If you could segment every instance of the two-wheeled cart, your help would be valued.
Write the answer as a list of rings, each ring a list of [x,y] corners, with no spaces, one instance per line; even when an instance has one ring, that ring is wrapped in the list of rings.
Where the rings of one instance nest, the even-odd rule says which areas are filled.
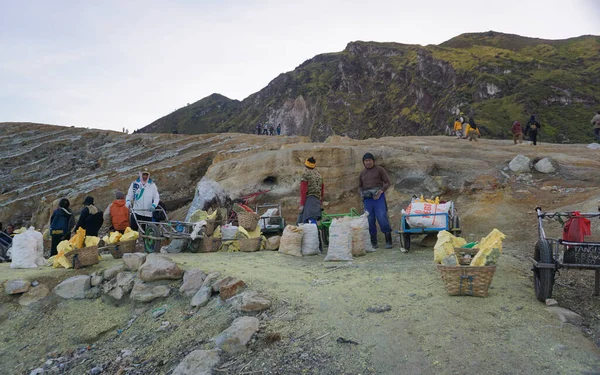
[[[437,233],[444,230],[451,232],[454,236],[460,236],[461,232],[459,216],[454,207],[453,201],[448,202],[451,206],[447,212],[435,212],[435,210],[429,213],[418,214],[414,213],[407,214],[403,213],[400,220],[400,228],[397,232],[400,242],[402,248],[406,251],[410,250],[411,244],[411,236],[416,235],[421,235],[433,233]],[[411,218],[420,218],[418,217],[431,218],[432,226],[426,226],[410,225],[409,222]],[[435,202],[430,205],[435,206]],[[436,222],[441,224],[435,225]]]
[[[535,245],[534,253],[531,259],[533,263],[534,286],[536,298],[542,302],[551,297],[556,273],[560,268],[570,268],[595,270],[595,277],[594,296],[600,295],[600,241],[589,241],[579,242],[553,238],[547,238],[543,226],[543,219],[583,217],[588,219],[600,217],[600,213],[558,212],[549,213],[543,212],[538,206],[536,210],[538,222],[538,240]]]
[[[141,215],[147,217],[152,217],[153,211],[145,210],[132,210],[133,215],[131,215],[139,228],[139,236],[143,241],[145,251],[149,253],[160,251],[161,244],[163,240],[172,239],[191,240],[191,235],[194,230],[195,223],[191,222],[175,221],[169,220],[166,212],[161,207],[157,207],[156,210],[162,211],[166,219],[163,221],[155,221],[139,220],[135,214]]]

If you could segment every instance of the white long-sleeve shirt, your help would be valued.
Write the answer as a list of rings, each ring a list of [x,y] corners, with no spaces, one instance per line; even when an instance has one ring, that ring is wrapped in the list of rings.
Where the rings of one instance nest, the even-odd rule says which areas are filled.
[[[144,184],[140,178],[137,178],[130,186],[126,197],[126,201],[130,207],[132,207],[135,212],[143,216],[152,216],[152,206],[157,207],[160,199],[157,187],[149,177],[148,181]]]

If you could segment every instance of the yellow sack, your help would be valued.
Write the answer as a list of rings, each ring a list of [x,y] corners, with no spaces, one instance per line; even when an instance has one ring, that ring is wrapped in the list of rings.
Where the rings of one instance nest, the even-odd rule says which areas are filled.
[[[76,233],[69,241],[73,246],[73,248],[78,249],[82,248],[84,244],[85,234],[86,232],[82,227],[78,228]]]
[[[216,210],[207,216],[207,220],[214,219],[216,218],[218,211]]]
[[[208,213],[208,212],[201,210],[197,210],[192,214],[190,218],[190,222],[198,222],[203,220],[207,220],[209,216]]]
[[[100,238],[95,236],[86,236],[85,239],[85,247],[96,246],[97,246],[100,240]]]
[[[73,247],[69,240],[62,240],[57,246],[57,252],[60,253],[62,252],[63,254],[69,252],[73,250]]]
[[[212,235],[213,238],[222,238],[221,228],[220,224],[214,231]]]
[[[248,238],[257,238],[261,236],[261,230],[259,225],[257,225],[257,227],[252,231],[246,231],[248,236]]]
[[[239,225],[238,230],[235,236],[236,239],[245,239],[250,238],[247,230],[240,226]]]
[[[503,233],[496,229],[493,229],[488,235],[481,240],[478,246],[479,250],[469,265],[474,266],[488,266],[497,264],[497,262],[502,251],[502,240],[506,238],[506,237]]]
[[[125,231],[123,235],[119,237],[119,241],[121,242],[137,240],[139,236],[139,232],[137,231],[135,231],[128,227]]]
[[[447,231],[441,231],[437,235],[438,239],[434,247],[434,261],[441,264],[444,258],[449,255],[454,254],[454,248],[463,246],[467,243],[465,239],[460,237],[456,237]]]
[[[228,241],[223,241],[218,251],[221,252],[239,252],[240,250],[239,246],[239,242],[234,240],[226,240]]]
[[[263,235],[260,237],[262,238],[260,248],[260,250],[265,250],[268,242],[267,238]]]

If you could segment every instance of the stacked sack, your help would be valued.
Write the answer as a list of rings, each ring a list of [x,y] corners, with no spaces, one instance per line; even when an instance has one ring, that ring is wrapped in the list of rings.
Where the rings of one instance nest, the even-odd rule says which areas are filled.
[[[36,268],[45,264],[46,263],[43,257],[43,235],[32,227],[27,228],[29,229],[22,228],[13,238],[12,243],[12,247],[10,248],[11,262],[10,268]]]

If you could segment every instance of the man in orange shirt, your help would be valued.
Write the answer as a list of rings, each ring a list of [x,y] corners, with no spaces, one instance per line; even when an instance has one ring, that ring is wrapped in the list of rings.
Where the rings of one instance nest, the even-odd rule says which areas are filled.
[[[129,210],[126,206],[125,197],[124,193],[120,191],[115,191],[115,200],[109,205],[105,211],[104,216],[105,221],[110,221],[111,225],[110,230],[113,231],[118,231],[123,234],[125,230],[129,225]]]

